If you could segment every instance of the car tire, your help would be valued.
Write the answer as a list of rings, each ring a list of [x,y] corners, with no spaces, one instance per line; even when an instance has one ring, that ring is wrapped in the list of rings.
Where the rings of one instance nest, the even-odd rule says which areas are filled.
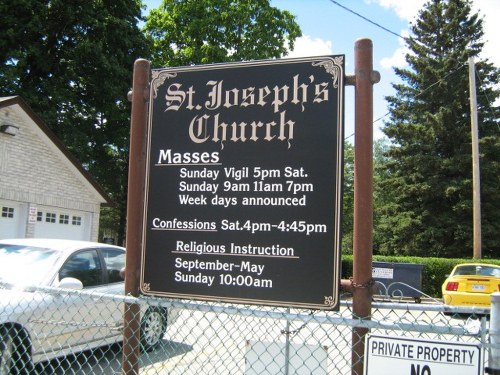
[[[165,310],[160,308],[149,308],[144,315],[141,320],[141,326],[140,339],[141,347],[142,351],[148,352],[153,350],[160,344],[166,331],[167,325],[167,315]]]
[[[8,333],[6,329],[0,327],[0,375],[9,375],[14,366],[14,354],[15,350],[14,341],[13,337]]]
[[[31,375],[34,369],[33,363],[31,360],[27,338],[22,331],[20,332],[13,328],[3,326],[5,327],[0,327],[0,375]]]

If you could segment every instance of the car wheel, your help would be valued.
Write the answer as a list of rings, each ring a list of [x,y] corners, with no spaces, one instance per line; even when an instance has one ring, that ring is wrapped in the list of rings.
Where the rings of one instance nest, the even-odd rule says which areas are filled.
[[[141,332],[140,336],[141,348],[144,351],[150,351],[157,347],[160,343],[166,331],[167,326],[166,315],[167,317],[166,311],[160,308],[149,308],[146,312],[141,321]]]
[[[0,375],[13,375],[30,374],[33,369],[33,365],[29,353],[25,344],[27,341],[23,340],[23,336],[18,331],[13,328],[4,327],[0,327]]]

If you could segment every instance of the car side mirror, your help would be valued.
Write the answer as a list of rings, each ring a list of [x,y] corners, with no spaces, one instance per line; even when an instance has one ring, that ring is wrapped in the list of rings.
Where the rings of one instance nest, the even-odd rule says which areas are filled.
[[[121,280],[125,280],[125,267],[123,267],[120,271],[120,277],[123,279]]]
[[[69,277],[67,277],[62,279],[59,283],[58,287],[64,289],[77,290],[81,290],[83,289],[83,285],[81,281],[75,278]]]

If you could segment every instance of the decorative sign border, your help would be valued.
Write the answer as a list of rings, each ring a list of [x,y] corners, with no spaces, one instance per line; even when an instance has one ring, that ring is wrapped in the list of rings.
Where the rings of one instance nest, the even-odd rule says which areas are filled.
[[[343,164],[344,55],[209,65],[153,70],[150,89],[146,184],[141,271],[141,292],[147,295],[304,308],[337,309],[339,303]]]

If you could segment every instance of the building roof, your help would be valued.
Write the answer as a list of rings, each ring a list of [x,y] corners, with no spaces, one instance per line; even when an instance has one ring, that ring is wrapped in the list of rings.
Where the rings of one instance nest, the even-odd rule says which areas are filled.
[[[8,107],[12,107],[19,106],[26,114],[38,127],[70,163],[92,187],[98,195],[100,195],[105,203],[108,206],[113,204],[112,200],[103,188],[82,165],[76,158],[57,137],[31,108],[20,96],[11,96],[7,97],[0,97],[0,109]]]

